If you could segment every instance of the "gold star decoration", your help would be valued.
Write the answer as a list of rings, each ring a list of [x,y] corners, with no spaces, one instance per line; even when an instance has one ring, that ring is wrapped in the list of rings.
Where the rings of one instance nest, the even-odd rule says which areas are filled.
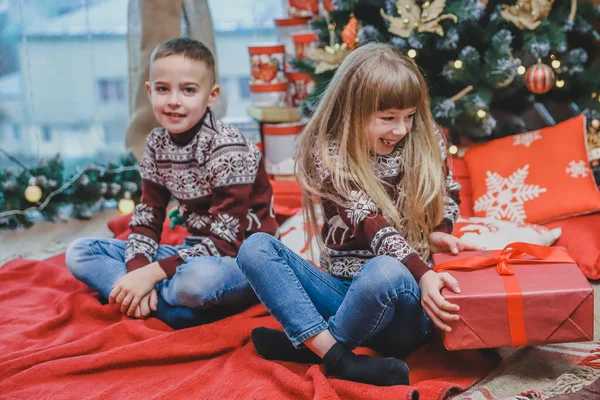
[[[554,0],[518,0],[516,4],[512,6],[504,5],[500,15],[506,20],[514,24],[518,28],[522,30],[534,30],[538,28],[542,21],[546,19],[551,11]]]
[[[420,7],[416,4],[415,0],[397,0],[396,6],[399,17],[395,17],[387,15],[382,8],[381,13],[382,17],[390,23],[388,31],[393,34],[405,38],[410,37],[415,30],[422,32],[435,33],[440,36],[444,36],[444,32],[440,22],[443,20],[449,19],[456,23],[458,18],[452,14],[442,14],[445,7],[446,0],[441,0],[427,1]]]
[[[327,71],[336,69],[343,61],[350,52],[345,43],[341,44],[337,43],[332,46],[325,46],[325,48],[310,48],[306,49],[306,57],[311,60],[316,62],[315,70],[315,74],[320,74]]]

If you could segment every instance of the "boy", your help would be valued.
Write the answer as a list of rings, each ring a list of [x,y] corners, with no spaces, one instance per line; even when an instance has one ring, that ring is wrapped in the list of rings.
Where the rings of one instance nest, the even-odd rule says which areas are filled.
[[[258,148],[246,141],[240,132],[215,120],[210,108],[219,98],[219,86],[215,84],[214,60],[210,51],[200,42],[187,38],[174,38],[162,43],[152,52],[150,74],[146,87],[154,113],[161,126],[150,133],[140,168],[142,180],[142,196],[129,224],[132,230],[127,242],[114,239],[79,239],[67,250],[66,263],[74,276],[99,292],[101,298],[119,306],[122,313],[135,318],[144,318],[156,310],[156,316],[176,328],[202,323],[223,315],[247,306],[256,301],[255,295],[235,261],[238,250],[245,238],[255,232],[277,233],[277,225],[274,218],[272,190]],[[159,245],[166,209],[171,196],[178,200],[189,234],[182,247]]]

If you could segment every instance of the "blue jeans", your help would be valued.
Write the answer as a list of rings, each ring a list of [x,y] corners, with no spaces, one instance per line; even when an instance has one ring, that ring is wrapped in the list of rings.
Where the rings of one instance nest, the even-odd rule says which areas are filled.
[[[322,271],[303,259],[270,235],[257,233],[247,239],[242,246],[238,255],[238,264],[247,277],[259,299],[281,324],[291,342],[297,347],[307,340],[328,328],[336,340],[352,348],[360,345],[370,347],[386,355],[401,357],[417,348],[428,339],[432,330],[432,323],[420,304],[420,288],[412,275],[400,261],[387,256],[379,256],[370,260],[353,279],[336,278]]]
[[[155,316],[175,328],[182,328],[214,321],[239,311],[257,301],[250,285],[232,257],[220,257],[205,256],[201,257],[189,257],[185,263],[177,267],[175,275],[156,284],[159,302]],[[99,293],[101,301],[106,301],[115,282],[128,272],[124,260],[127,241],[112,239],[84,238],[75,241],[69,248],[66,255],[66,264],[73,275]],[[191,246],[186,242],[181,246],[160,245],[154,260],[159,260],[173,255],[180,249]]]

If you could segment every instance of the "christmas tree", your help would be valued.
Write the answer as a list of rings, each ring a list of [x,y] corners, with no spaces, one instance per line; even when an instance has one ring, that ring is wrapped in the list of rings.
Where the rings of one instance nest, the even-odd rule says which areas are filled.
[[[546,126],[582,112],[596,125],[600,116],[600,36],[592,24],[600,22],[600,8],[584,1],[570,0],[446,0],[423,1],[413,0],[335,0],[321,2],[321,17],[311,20],[311,27],[318,33],[319,45],[307,52],[307,58],[293,60],[294,68],[310,73],[315,81],[315,89],[303,105],[304,112],[310,115],[336,69],[348,53],[357,47],[373,41],[389,43],[414,60],[422,70],[429,84],[434,118],[439,124],[450,128],[451,140],[458,142],[461,136],[478,141],[501,137],[540,128],[540,117]]]

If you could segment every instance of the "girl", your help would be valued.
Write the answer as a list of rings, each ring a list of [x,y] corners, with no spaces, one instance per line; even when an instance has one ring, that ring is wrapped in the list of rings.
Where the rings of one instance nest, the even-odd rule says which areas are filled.
[[[268,359],[304,362],[324,362],[328,374],[344,379],[378,385],[409,384],[409,370],[400,358],[426,342],[434,325],[449,332],[447,322],[457,320],[458,307],[445,300],[439,293],[444,285],[459,293],[458,283],[448,273],[435,273],[424,260],[429,260],[432,252],[451,251],[455,253],[470,248],[450,233],[458,214],[458,186],[445,166],[445,144],[434,125],[430,111],[426,84],[416,65],[387,44],[367,44],[353,51],[338,69],[311,120],[304,130],[298,149],[297,172],[304,195],[305,212],[313,229],[317,229],[316,204],[321,203],[325,219],[320,238],[321,264],[327,273],[307,262],[269,235],[256,233],[243,244],[238,255],[238,263],[261,301],[284,328],[285,332],[257,327],[251,336],[259,354]],[[392,357],[379,358],[356,355],[351,350],[360,345],[365,345]]]

